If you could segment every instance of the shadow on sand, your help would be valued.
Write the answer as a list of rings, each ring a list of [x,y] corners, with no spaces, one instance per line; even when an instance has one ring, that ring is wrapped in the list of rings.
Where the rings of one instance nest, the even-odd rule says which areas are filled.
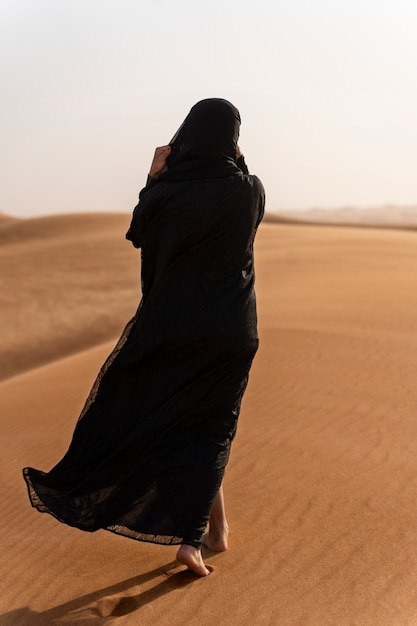
[[[114,619],[134,612],[170,592],[182,588],[202,580],[194,575],[190,570],[178,570],[179,565],[177,561],[172,561],[164,566],[85,595],[50,609],[40,612],[33,611],[28,607],[23,607],[7,613],[0,615],[0,626],[50,626],[63,624],[68,625],[88,626],[95,624],[110,624]],[[132,588],[162,576],[165,578],[162,582],[135,595],[122,594]]]

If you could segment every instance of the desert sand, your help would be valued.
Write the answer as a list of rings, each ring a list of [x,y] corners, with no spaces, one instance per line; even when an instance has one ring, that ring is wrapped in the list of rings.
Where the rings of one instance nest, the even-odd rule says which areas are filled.
[[[417,622],[417,524],[416,520],[417,436],[417,233],[404,231],[262,223],[256,245],[256,261],[260,348],[254,364],[225,481],[225,490],[231,534],[229,552],[204,554],[213,571],[207,578],[197,578],[175,561],[176,548],[137,542],[102,531],[88,535],[31,509],[20,469],[27,464],[48,471],[66,450],[76,420],[98,369],[139,301],[139,257],[124,238],[129,215],[93,215],[0,221],[2,377],[0,388],[2,519],[0,626],[94,625],[175,626],[189,625],[354,626],[415,626]]]

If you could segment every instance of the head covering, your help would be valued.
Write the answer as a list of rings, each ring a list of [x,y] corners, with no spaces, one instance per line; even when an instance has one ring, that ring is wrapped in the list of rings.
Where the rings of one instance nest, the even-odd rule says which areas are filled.
[[[236,163],[236,151],[241,119],[239,112],[228,100],[216,98],[209,98],[201,101],[194,105],[184,121],[170,142],[171,153],[167,160],[168,171],[162,174],[160,178],[166,180],[206,177],[220,177],[232,175],[239,172]]]

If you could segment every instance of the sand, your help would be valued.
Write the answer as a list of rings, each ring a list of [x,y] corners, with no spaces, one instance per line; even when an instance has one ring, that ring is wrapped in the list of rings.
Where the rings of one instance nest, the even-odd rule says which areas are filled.
[[[140,291],[138,252],[123,238],[131,218],[126,214],[79,214],[54,216],[22,220],[0,218],[0,303],[2,330],[2,339],[0,349],[0,380],[67,354],[76,352],[111,338],[120,332],[126,322],[134,313]]]
[[[0,385],[1,473],[3,499],[1,567],[0,626],[67,624],[161,625],[382,626],[413,626],[417,625],[416,488],[417,479],[416,370],[417,332],[417,233],[386,230],[262,224],[256,246],[257,284],[261,346],[254,364],[225,481],[225,489],[231,533],[228,553],[204,553],[213,573],[199,580],[174,560],[176,548],[136,542],[101,531],[90,535],[68,527],[31,509],[20,473],[25,464],[48,470],[67,448],[73,427],[95,375],[138,300],[137,253],[121,240],[129,217],[92,215],[12,221],[2,226],[2,252],[12,263],[1,275],[11,291],[5,295],[7,306],[1,309],[2,336],[6,330],[8,368]],[[25,341],[31,346],[30,360],[21,357]],[[105,318],[105,332],[96,328]],[[30,307],[30,318],[20,307]],[[47,340],[50,350],[41,352]]]
[[[314,208],[303,210],[280,210],[278,214],[272,214],[270,217],[280,220],[300,221],[311,223],[320,223],[339,224],[363,226],[377,226],[381,227],[415,229],[417,228],[417,205],[389,205],[369,207],[358,207],[350,206],[335,208]]]

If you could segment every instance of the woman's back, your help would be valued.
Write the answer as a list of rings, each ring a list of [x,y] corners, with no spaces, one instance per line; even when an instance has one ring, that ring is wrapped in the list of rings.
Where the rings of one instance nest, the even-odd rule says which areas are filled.
[[[256,323],[256,314],[254,293],[253,242],[256,230],[263,213],[264,191],[258,177],[242,174],[229,177],[192,181],[160,182],[141,199],[141,208],[129,232],[133,242],[140,242],[142,249],[142,277],[145,308],[156,316],[161,326],[167,325],[184,328],[189,340],[202,331],[206,337],[222,328],[230,334],[254,335],[249,325]],[[181,341],[183,332],[176,332],[177,341]]]

